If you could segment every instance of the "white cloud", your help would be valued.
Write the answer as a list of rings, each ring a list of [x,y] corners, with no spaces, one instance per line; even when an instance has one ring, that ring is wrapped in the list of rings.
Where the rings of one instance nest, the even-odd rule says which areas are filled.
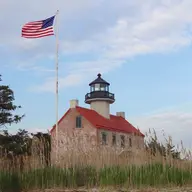
[[[142,54],[146,54],[158,52],[166,53],[169,51],[174,51],[191,44],[192,14],[191,10],[192,4],[192,0],[146,0],[144,5],[142,0],[128,1],[128,2],[121,0],[118,3],[114,0],[105,0],[93,1],[85,0],[73,1],[59,0],[48,3],[44,0],[40,2],[35,1],[31,2],[21,1],[16,3],[13,1],[8,0],[5,2],[1,2],[0,10],[2,15],[0,19],[0,24],[3,30],[0,38],[1,46],[5,47],[9,47],[7,54],[17,55],[22,62],[30,58],[35,60],[33,67],[37,72],[40,68],[35,66],[39,64],[37,58],[49,59],[54,57],[55,51],[55,38],[50,38],[31,40],[21,39],[20,34],[21,28],[24,23],[33,20],[42,19],[51,15],[59,8],[60,10],[59,23],[60,29],[59,33],[60,45],[60,59],[64,56],[79,57],[81,54],[94,55],[94,60],[84,58],[84,62],[81,62],[80,67],[84,63],[89,66],[86,69],[79,69],[78,65],[74,65],[78,68],[73,68],[73,72],[79,76],[83,76],[85,70],[89,72],[102,70],[103,66],[105,66],[104,72],[110,71],[123,64],[128,58]],[[92,64],[99,62],[106,65],[100,65],[93,70]],[[52,89],[45,88],[41,90],[47,91]],[[0,52],[1,58],[6,56],[2,53]],[[13,20],[14,15],[17,15],[17,19]],[[66,79],[62,75],[61,80]],[[69,82],[66,85],[74,85]],[[42,9],[46,4],[46,9]],[[20,11],[21,9],[28,11]],[[39,5],[37,9],[36,4]],[[46,81],[44,84],[47,85]]]
[[[148,0],[146,4],[149,6],[142,6],[142,4],[137,4],[134,10],[137,14],[127,15],[123,14],[118,16],[115,20],[108,25],[108,27],[103,27],[103,31],[96,33],[98,34],[93,33],[92,36],[87,39],[83,35],[81,36],[85,38],[78,41],[79,43],[71,41],[69,42],[65,41],[64,43],[66,50],[77,51],[81,52],[83,48],[88,51],[93,50],[101,53],[102,49],[102,56],[112,57],[125,58],[136,55],[145,53],[158,52],[163,52],[187,45],[191,44],[191,36],[188,30],[191,25],[192,21],[192,16],[191,12],[189,8],[191,3],[189,0],[181,1],[169,1],[169,4],[162,3],[155,6]],[[128,10],[132,5],[124,3]]]
[[[143,132],[148,133],[150,129],[154,129],[156,132],[158,136],[161,141],[164,140],[164,137],[168,138],[168,136],[171,136],[175,145],[181,145],[181,141],[182,141],[185,147],[191,149],[192,147],[192,143],[191,139],[192,129],[191,130],[192,124],[192,114],[191,112],[173,111],[166,111],[164,112],[158,113],[145,116],[137,117],[132,119],[134,123],[133,124],[138,126]]]
[[[147,13],[145,11],[138,14],[136,18],[127,17],[123,17],[117,20],[115,25],[109,28],[103,36],[102,42],[109,47],[105,54],[109,57],[121,58],[128,58],[136,55],[157,52],[162,52],[171,51],[176,49],[191,44],[191,37],[190,33],[187,29],[192,23],[192,15],[189,7],[192,7],[192,1],[181,1],[178,3],[171,3],[171,6],[165,6],[163,5],[151,8]]]
[[[61,88],[65,88],[69,87],[76,86],[80,83],[81,83],[84,77],[80,74],[70,74],[68,75],[64,78],[59,78],[59,85],[58,83],[59,89]],[[41,92],[50,92],[55,93],[56,79],[55,77],[50,77],[52,78],[48,78],[45,82],[40,85],[37,86],[37,85],[34,86],[29,89],[30,91]]]
[[[108,60],[99,61],[101,60],[97,61],[69,63],[71,64],[66,68],[65,64],[60,64],[61,69],[60,70],[61,73],[65,71],[68,71],[68,74],[63,78],[59,78],[59,89],[73,87],[71,86],[76,86],[84,82],[84,81],[89,79],[89,77],[96,76],[94,75],[100,72],[105,73],[106,73],[111,70],[109,67],[116,67],[120,66],[118,61],[112,60],[111,62],[111,66],[108,65]],[[30,91],[41,92],[50,92],[55,93],[55,77],[50,77],[52,78],[47,78],[45,82],[39,85],[35,85],[35,86],[29,88]],[[42,71],[44,69],[43,67]]]
[[[33,62],[31,61],[27,62],[22,63],[22,62],[17,64],[17,69],[21,71],[31,71],[42,72],[46,72],[46,73],[48,72],[52,74],[53,73],[55,73],[55,70],[51,69],[50,69],[47,67],[39,66],[34,63],[34,60]]]

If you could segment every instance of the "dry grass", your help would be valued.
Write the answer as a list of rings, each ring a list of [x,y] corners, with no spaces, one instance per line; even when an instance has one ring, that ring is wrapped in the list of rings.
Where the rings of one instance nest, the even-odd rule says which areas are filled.
[[[137,188],[162,187],[166,186],[170,187],[175,186],[183,186],[192,185],[192,169],[191,152],[185,150],[183,146],[180,147],[181,151],[185,156],[186,158],[182,160],[180,159],[173,159],[168,152],[166,158],[158,153],[152,156],[151,151],[135,148],[123,150],[119,148],[117,149],[113,149],[109,146],[103,147],[84,148],[80,148],[76,140],[72,145],[74,147],[68,149],[60,155],[57,163],[47,167],[45,163],[44,150],[44,143],[39,141],[38,145],[33,144],[33,156],[22,156],[9,158],[9,160],[5,157],[0,160],[0,189],[4,190],[4,192],[11,191],[12,187],[14,188],[14,192],[25,190],[55,188],[72,188],[85,187],[89,189],[96,187],[107,187],[111,186],[117,188],[121,187],[128,188]],[[170,138],[166,142],[171,142]],[[54,153],[52,158],[54,163]]]

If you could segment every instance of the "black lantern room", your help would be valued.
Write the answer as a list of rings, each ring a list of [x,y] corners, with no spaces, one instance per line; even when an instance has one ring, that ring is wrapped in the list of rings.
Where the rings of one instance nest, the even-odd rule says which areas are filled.
[[[115,99],[115,98],[114,94],[109,92],[109,88],[110,84],[101,78],[101,74],[100,73],[96,76],[98,76],[98,78],[94,80],[94,81],[89,84],[90,88],[90,93],[87,93],[85,97],[85,103],[89,104],[93,101],[106,101],[110,103],[110,104],[114,103]]]

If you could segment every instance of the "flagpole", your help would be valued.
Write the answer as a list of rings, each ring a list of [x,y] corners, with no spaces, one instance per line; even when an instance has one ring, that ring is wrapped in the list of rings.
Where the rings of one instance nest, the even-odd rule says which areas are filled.
[[[56,63],[55,67],[56,71],[56,162],[58,162],[58,61],[59,45],[58,30],[58,18],[59,10],[57,10],[56,15],[56,36],[55,34],[56,38]]]

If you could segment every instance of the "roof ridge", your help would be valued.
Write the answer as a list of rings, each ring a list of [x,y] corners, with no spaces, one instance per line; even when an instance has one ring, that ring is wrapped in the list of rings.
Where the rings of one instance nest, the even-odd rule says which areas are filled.
[[[94,111],[95,112],[101,116],[106,119],[105,117],[104,117],[94,110],[89,108],[78,106],[75,107],[78,108]],[[112,114],[109,115],[112,116],[122,118],[124,119],[123,117]],[[126,120],[127,119],[125,119],[125,120]]]
[[[79,106],[76,106],[74,109],[78,112],[92,124],[95,128],[100,129],[98,128],[119,132],[131,133],[136,134],[136,133],[144,137],[144,134],[130,123],[129,121],[124,118],[123,117],[111,114],[110,113],[110,118],[108,119],[104,117],[94,110],[92,109]],[[58,123],[60,123],[66,116],[70,111],[72,111],[70,107],[63,116],[59,119]],[[56,126],[54,125],[51,130],[50,132],[52,132],[55,128]]]

